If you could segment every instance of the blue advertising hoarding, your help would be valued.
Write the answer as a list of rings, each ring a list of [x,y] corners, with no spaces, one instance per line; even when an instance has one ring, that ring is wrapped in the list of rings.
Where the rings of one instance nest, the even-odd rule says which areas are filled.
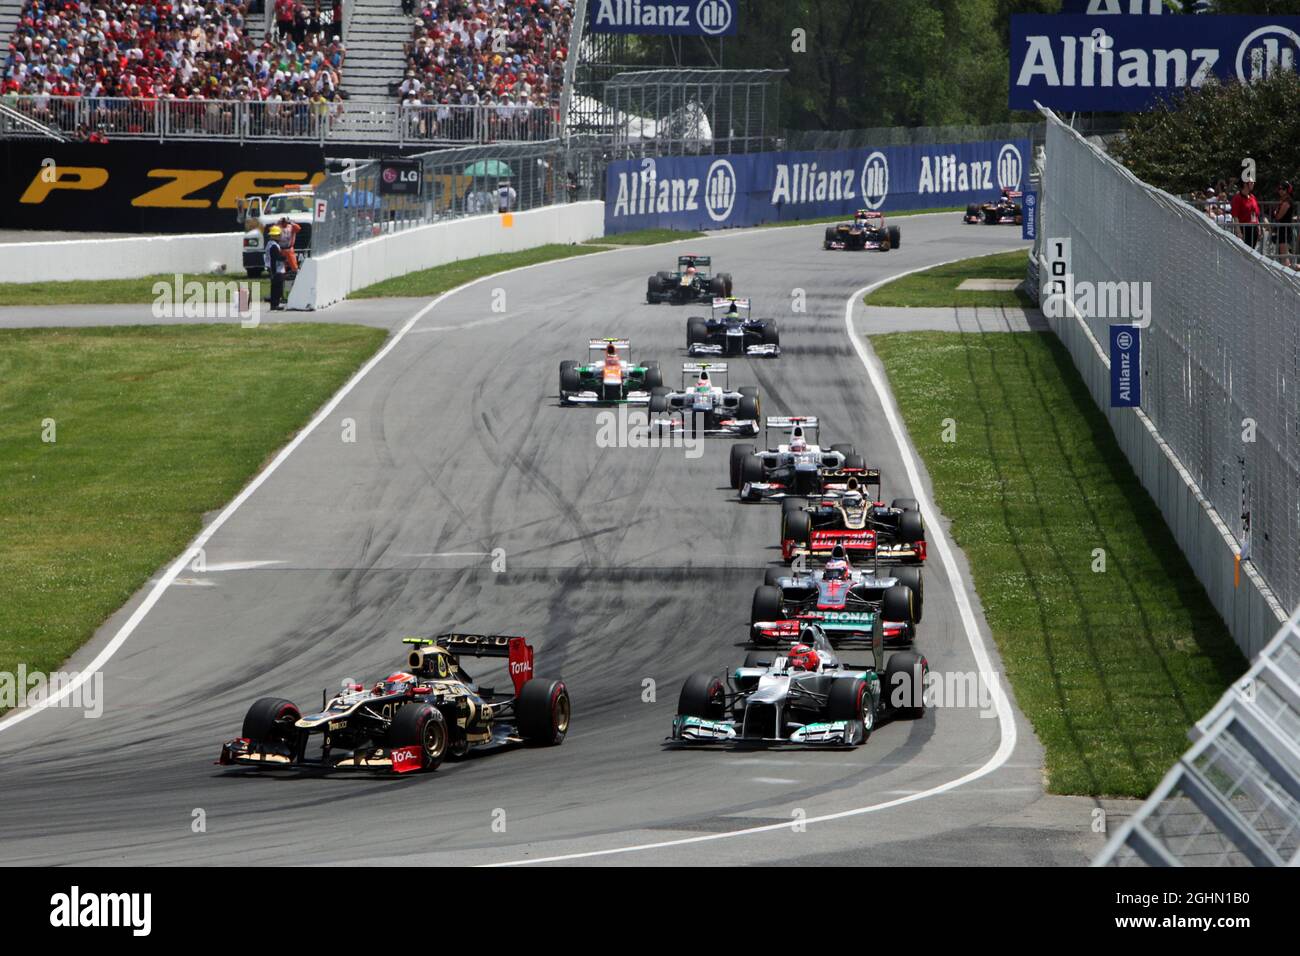
[[[1037,238],[1038,196],[1037,191],[1025,191],[1022,200],[1022,239],[1031,241]]]
[[[1019,15],[1011,17],[1010,108],[1033,111],[1035,100],[1052,109],[1078,111],[1142,111],[1160,99],[1189,87],[1199,87],[1210,79],[1252,81],[1279,69],[1294,70],[1300,50],[1300,17],[1216,16],[1116,17]]]
[[[902,146],[825,151],[785,152],[628,160],[611,163],[606,175],[605,222],[607,234],[652,227],[699,230],[852,214],[857,208],[888,211],[964,205],[996,199],[1002,188],[1024,189],[1031,149],[1027,139],[946,145]]]
[[[1110,407],[1139,407],[1141,403],[1141,364],[1140,331],[1136,326],[1126,325],[1109,325],[1111,389]]]
[[[737,34],[738,0],[590,0],[588,25],[591,32],[602,33],[710,36],[733,36]]]
[[[1183,5],[1177,0],[1062,0],[1060,13],[1065,14],[1096,15],[1155,15],[1180,11]],[[1176,10],[1170,10],[1171,3]]]

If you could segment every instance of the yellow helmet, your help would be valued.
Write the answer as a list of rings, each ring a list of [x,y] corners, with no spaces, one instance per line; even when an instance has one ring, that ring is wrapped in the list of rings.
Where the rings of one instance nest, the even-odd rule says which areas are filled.
[[[277,237],[281,234],[281,230],[279,226],[272,226],[268,231],[268,235],[272,237]]]

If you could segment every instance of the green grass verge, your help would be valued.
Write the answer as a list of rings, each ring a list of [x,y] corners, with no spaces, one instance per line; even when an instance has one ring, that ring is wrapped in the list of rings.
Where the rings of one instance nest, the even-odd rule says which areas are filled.
[[[153,288],[155,283],[163,282],[172,287],[175,281],[175,274],[158,274],[139,278],[25,283],[0,283],[0,306],[35,306],[84,304],[105,305],[151,303],[156,297]],[[247,281],[241,272],[227,275],[207,274],[184,274],[183,281]],[[263,287],[270,288],[264,280]]]
[[[285,324],[246,330],[236,324],[0,331],[0,530],[0,579],[5,585],[0,606],[0,671],[12,672],[19,663],[40,671],[53,671],[166,562],[175,557],[199,531],[202,514],[224,505],[386,339],[383,330],[344,325]],[[54,420],[54,442],[44,441],[45,420]]]
[[[839,215],[799,220],[764,223],[755,228],[776,228],[824,224],[846,221],[851,218],[851,214],[841,214]],[[885,217],[887,221],[899,218],[927,214],[952,212],[959,213],[963,211],[964,207],[936,207],[932,208],[904,211],[886,212]]]
[[[1054,793],[1146,797],[1189,744],[1185,733],[1247,666],[1148,495],[1135,476],[1067,354],[1055,337],[1041,334],[894,333],[872,338],[915,444],[933,479],[936,503],[952,523],[953,538],[969,557],[976,588],[1019,704],[1045,747],[1048,788]],[[956,441],[942,440],[946,419],[955,421]],[[1095,574],[1096,549],[1104,550],[1105,571]]]
[[[679,231],[665,228],[651,228],[605,236],[601,238],[591,240],[592,244],[609,245],[648,245],[700,238],[704,237],[704,233],[696,231],[686,230]]]
[[[428,297],[435,296],[472,280],[501,271],[602,251],[599,246],[581,245],[550,244],[514,252],[494,254],[470,258],[388,279],[353,292],[348,298],[409,297]]]
[[[1010,279],[1024,280],[1029,256],[1025,249],[1010,252],[988,255],[939,266],[899,278],[868,294],[863,301],[870,306],[939,307],[990,306],[1015,306],[1032,307],[1033,303],[1022,290],[996,291],[957,290],[963,280],[975,278]]]

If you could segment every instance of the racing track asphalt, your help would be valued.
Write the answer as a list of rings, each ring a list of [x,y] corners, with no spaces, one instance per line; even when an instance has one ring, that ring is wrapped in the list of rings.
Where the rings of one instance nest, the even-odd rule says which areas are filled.
[[[558,361],[582,356],[589,336],[630,335],[636,355],[660,360],[670,381],[682,361],[687,308],[644,305],[645,278],[689,246],[710,253],[761,313],[781,320],[783,357],[732,361],[732,385],[759,384],[765,414],[818,414],[826,443],[852,441],[884,475],[886,497],[909,495],[901,458],[843,320],[847,295],[902,270],[1021,246],[1013,230],[965,227],[951,214],[903,219],[903,246],[887,254],[823,253],[819,227],[751,231],[560,261],[488,279],[451,294],[421,319],[213,535],[206,548],[207,573],[185,572],[170,586],[104,668],[106,706],[100,719],[53,707],[0,730],[0,863],[502,863],[664,843],[662,848],[578,858],[600,863],[1083,863],[1102,841],[1089,831],[1091,802],[1042,796],[1040,748],[1017,710],[1017,745],[1004,765],[969,784],[893,808],[808,826],[693,842],[696,838],[886,803],[943,785],[984,765],[1000,746],[999,721],[974,707],[932,709],[921,721],[886,724],[857,752],[684,752],[663,748],[681,680],[698,670],[721,673],[743,655],[750,596],[776,551],[777,507],[739,504],[727,485],[727,440],[711,441],[695,460],[679,449],[598,448],[596,411],[556,406]],[[402,636],[450,629],[522,633],[535,642],[539,676],[563,676],[575,702],[573,728],[564,746],[479,756],[415,778],[254,774],[214,766],[221,741],[237,734],[244,710],[259,695],[282,694],[309,708],[344,677],[373,681],[398,668]],[[972,672],[976,667],[943,566],[935,560],[928,571],[920,646],[939,673]],[[68,664],[75,670],[100,651],[148,590],[148,586]],[[505,573],[472,553],[505,549]],[[807,312],[790,314],[794,289],[806,290]],[[506,289],[506,314],[490,309],[496,288]],[[342,441],[344,419],[356,420],[356,442]],[[357,307],[346,303],[329,312],[336,321]],[[207,832],[191,830],[202,809]]]

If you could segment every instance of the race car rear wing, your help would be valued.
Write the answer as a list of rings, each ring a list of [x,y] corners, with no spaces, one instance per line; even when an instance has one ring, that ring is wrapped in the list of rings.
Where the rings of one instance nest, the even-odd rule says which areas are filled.
[[[619,351],[626,351],[630,359],[630,339],[620,338],[597,338],[589,340],[589,351],[595,351],[604,352],[608,346],[612,344]]]
[[[734,304],[738,311],[743,311],[747,313],[751,311],[751,300],[747,298],[721,297],[715,297],[712,301],[711,309],[714,313],[721,309],[728,309]]]
[[[422,646],[437,645],[458,656],[471,655],[478,657],[508,658],[510,675],[515,687],[516,694],[520,693],[523,686],[533,676],[534,651],[525,638],[518,636],[457,633],[444,633],[431,638],[406,638],[402,642]]]
[[[724,390],[729,390],[729,378],[728,365],[724,363],[689,362],[682,365],[682,391],[686,390],[690,377],[695,376],[707,371],[711,380],[720,373],[723,377],[722,386]]]
[[[809,432],[816,434],[819,430],[818,418],[814,416],[768,416],[765,422],[765,443],[768,441],[766,431],[771,429],[790,430],[801,428],[806,437]]]

